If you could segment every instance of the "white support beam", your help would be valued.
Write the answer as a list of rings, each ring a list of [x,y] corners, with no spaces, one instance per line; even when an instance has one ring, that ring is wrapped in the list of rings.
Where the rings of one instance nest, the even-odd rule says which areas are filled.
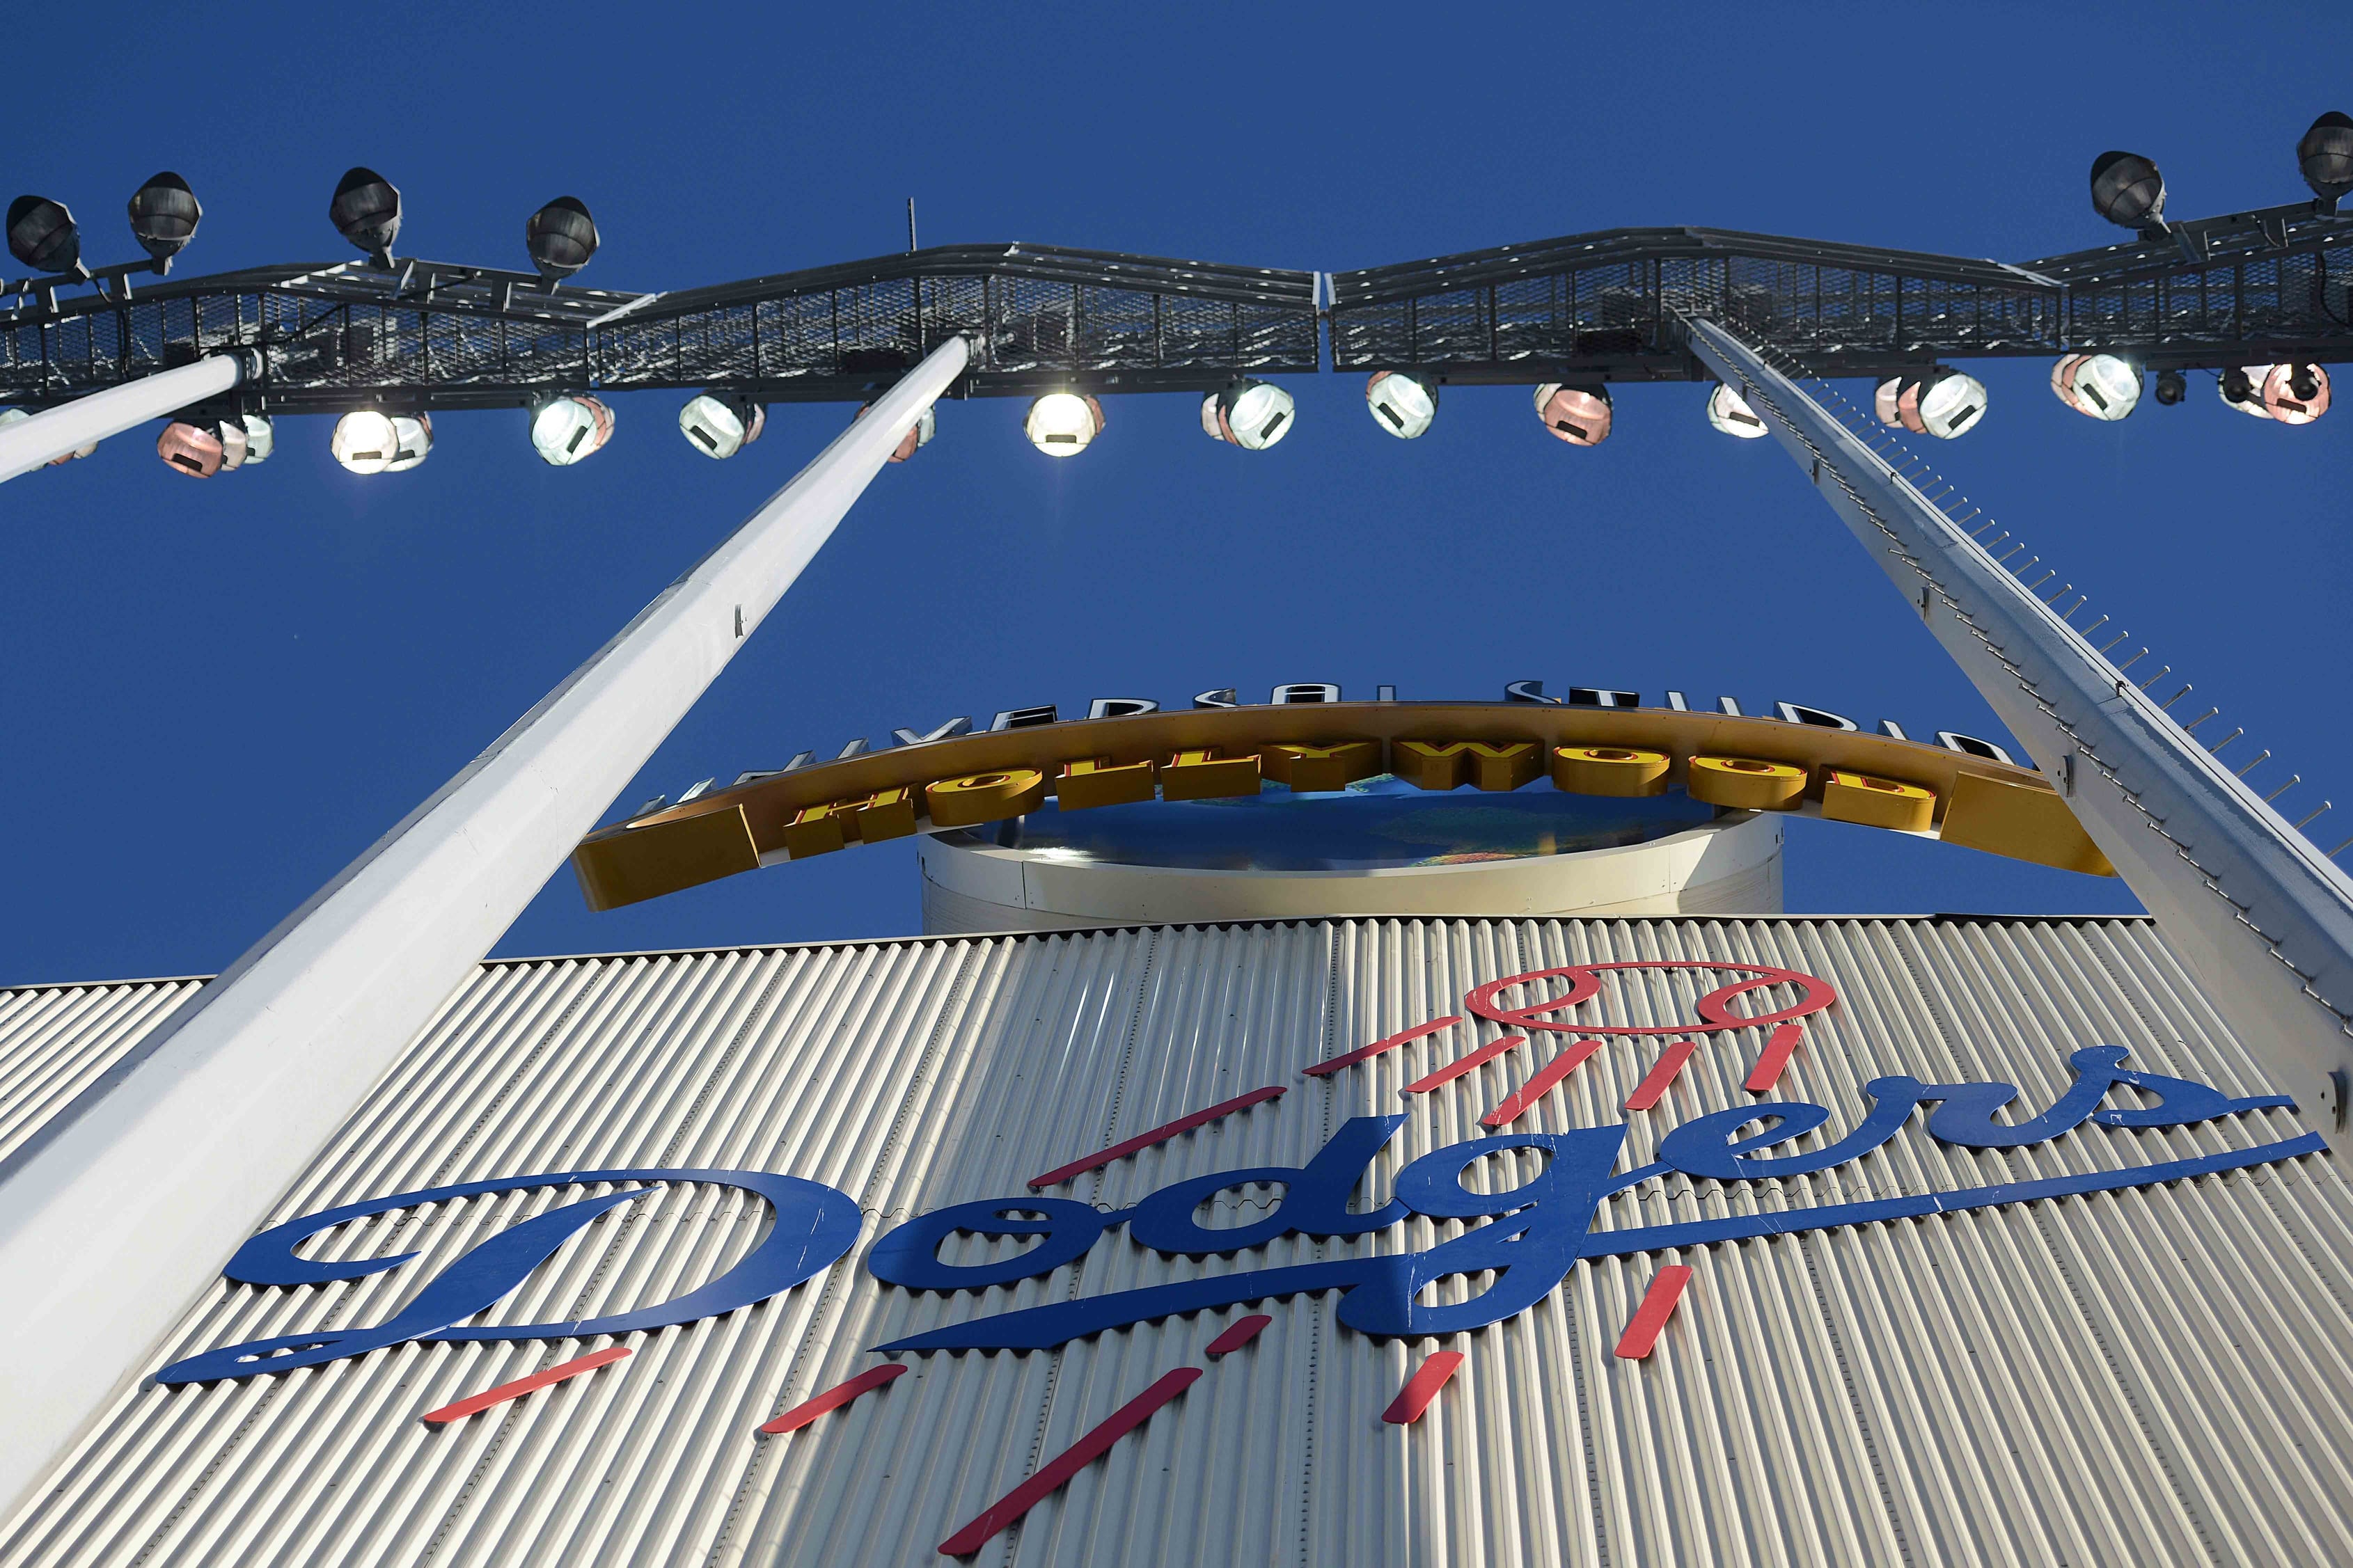
[[[0,1504],[23,1498],[116,1395],[151,1369],[154,1344],[526,905],[803,570],[921,414],[965,369],[969,345],[959,336],[940,346],[758,510],[468,766],[154,1032],[137,1051],[0,1169]]]
[[[1721,324],[1688,321],[1692,349],[1705,366],[1741,395],[1813,478],[1817,490],[1924,616],[1928,628],[2064,795],[2082,824],[2204,987],[2217,1010],[2340,1154],[2353,1152],[2341,1115],[2330,1113],[2353,1072],[2353,882],[2345,873],[1975,539],[1818,402]]]
[[[243,366],[237,354],[225,352],[98,392],[0,426],[0,482],[17,477],[54,459],[144,423],[233,389],[243,377]]]

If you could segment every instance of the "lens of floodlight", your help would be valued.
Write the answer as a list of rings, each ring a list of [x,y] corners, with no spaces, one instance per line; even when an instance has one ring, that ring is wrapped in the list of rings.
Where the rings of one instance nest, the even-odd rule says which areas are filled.
[[[609,438],[615,423],[612,412],[601,400],[586,395],[574,395],[549,399],[533,408],[530,437],[534,450],[551,466],[569,466],[600,450]]]
[[[2263,401],[2263,388],[2274,366],[2265,364],[2225,368],[2218,381],[2218,394],[2226,405],[2255,417],[2271,418],[2271,413]]]
[[[241,423],[245,431],[247,442],[246,463],[256,464],[266,461],[274,452],[274,428],[270,420],[262,415],[249,414],[242,416]]]
[[[220,444],[222,451],[221,472],[232,471],[243,466],[249,458],[248,442],[242,422],[233,416],[224,419],[207,422],[205,426]]]
[[[178,253],[192,238],[201,219],[201,206],[186,182],[175,173],[167,171],[156,174],[132,195],[128,205],[129,222],[135,239],[155,260],[162,261]]]
[[[2063,355],[2054,363],[2051,376],[2051,389],[2057,397],[2069,407],[2079,412],[2085,412],[2076,396],[2074,386],[2074,375],[2089,356],[2082,354]]]
[[[1915,402],[1922,432],[1938,439],[1951,439],[1966,433],[1983,417],[1988,401],[1986,387],[1976,378],[1962,372],[1941,368],[1924,378]]]
[[[1704,407],[1708,422],[1717,431],[1744,439],[1760,438],[1768,433],[1765,424],[1727,384],[1718,384],[1709,395]]]
[[[1426,432],[1434,421],[1439,403],[1439,390],[1434,384],[1413,373],[1384,371],[1374,373],[1366,384],[1366,399],[1368,409],[1378,427],[1402,439],[1415,439]]]
[[[22,195],[11,203],[6,215],[8,247],[18,261],[40,273],[55,274],[76,270],[79,257],[78,227],[70,213],[61,203],[34,195]]]
[[[392,417],[375,410],[360,410],[341,416],[331,436],[330,453],[342,467],[355,474],[371,475],[384,473],[398,454],[398,437]]]
[[[2327,411],[2330,399],[2329,381],[2324,367],[2311,363],[2284,363],[2274,366],[2260,384],[2263,406],[2274,419],[2288,425],[2310,424]]]
[[[1880,382],[1873,392],[1873,413],[1883,425],[1894,428],[1902,424],[1899,404],[1903,384],[1903,377],[1892,377]]]
[[[2187,396],[2187,378],[2179,370],[2168,370],[2158,373],[2154,384],[2154,395],[2158,404],[2168,406],[2179,405]]]
[[[2092,166],[2090,184],[2093,206],[2101,218],[2122,226],[2137,228],[2160,221],[2166,194],[2162,177],[2155,163],[2141,155],[2112,150],[2098,156]]]
[[[175,421],[166,426],[157,442],[157,455],[176,471],[196,478],[208,478],[220,471],[226,457],[219,434],[212,427],[185,421]]]
[[[385,465],[384,471],[387,473],[405,472],[420,465],[430,453],[432,443],[432,426],[429,415],[421,414],[417,416],[396,415],[392,417],[396,447],[392,460]]]
[[[1292,395],[1277,385],[1251,378],[1241,378],[1216,395],[1219,438],[1246,450],[1262,450],[1278,443],[1287,435],[1294,420],[1295,405]]]
[[[1535,390],[1535,406],[1540,421],[1553,437],[1574,446],[1591,447],[1607,438],[1611,430],[1613,415],[1610,397],[1606,386],[1580,387],[1556,384],[1543,384]]]
[[[2094,419],[2109,422],[2124,419],[2133,412],[2142,394],[2142,379],[2138,369],[2122,359],[2107,354],[2084,355],[2071,376],[2072,405]]]
[[[2297,145],[2300,172],[2310,188],[2324,201],[2334,202],[2353,191],[2353,118],[2340,111],[2330,111],[2318,117]]]
[[[765,425],[765,406],[736,395],[706,393],[691,399],[681,409],[679,421],[681,432],[695,449],[713,458],[726,458],[757,439]]]
[[[1045,394],[1033,402],[1024,420],[1024,431],[1033,445],[1050,457],[1066,458],[1083,450],[1102,430],[1105,423],[1100,403],[1094,398],[1065,392]]]
[[[386,261],[402,223],[401,197],[397,189],[373,170],[356,166],[346,173],[337,185],[330,205],[330,219],[347,242],[374,258]]]
[[[595,254],[599,243],[598,233],[587,208],[575,196],[559,196],[541,208],[526,222],[526,245],[533,262],[544,278],[553,279],[569,277],[582,268]]]

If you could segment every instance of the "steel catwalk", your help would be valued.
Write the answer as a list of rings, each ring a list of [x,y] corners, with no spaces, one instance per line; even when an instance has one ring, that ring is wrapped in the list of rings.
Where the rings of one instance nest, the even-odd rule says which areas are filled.
[[[1032,1173],[1267,1083],[1290,1092],[1078,1180],[1070,1195],[1115,1206],[1184,1175],[1302,1161],[1348,1115],[1404,1110],[1410,1119],[1368,1183],[1377,1202],[1404,1159],[1462,1140],[1528,1067],[1507,1054],[1436,1092],[1400,1100],[1399,1088],[1470,1047],[1435,1035],[1324,1079],[1299,1069],[1452,1010],[1473,984],[1572,961],[1678,957],[1787,965],[1832,981],[1841,1000],[1810,1020],[1782,1090],[1851,1112],[1873,1076],[2013,1079],[2036,1106],[2063,1089],[2069,1051],[2100,1041],[2236,1096],[2274,1088],[2142,919],[1774,918],[1746,920],[1378,920],[907,941],[486,963],[257,1225],[388,1193],[509,1173],[627,1165],[744,1166],[802,1175],[853,1194],[865,1219],[860,1246],[807,1285],[728,1316],[625,1339],[630,1358],[436,1430],[420,1415],[596,1349],[582,1342],[406,1345],[280,1377],[120,1393],[0,1539],[7,1563],[924,1563],[956,1529],[1174,1368],[1203,1366],[1200,1380],[971,1562],[1009,1563],[2313,1563],[2353,1560],[2353,1191],[2325,1155],[2154,1187],[1579,1264],[1561,1289],[1517,1319],[1439,1342],[1376,1342],[1336,1325],[1335,1295],[1293,1298],[1115,1331],[1050,1352],[909,1356],[910,1374],[784,1436],[758,1426],[881,1362],[868,1346],[944,1321],[1252,1262],[1292,1262],[1367,1244],[1282,1240],[1240,1261],[1171,1261],[1116,1237],[1046,1279],[951,1299],[881,1287],[860,1266],[872,1237],[923,1209],[1021,1192]],[[1749,1205],[1792,1208],[2217,1152],[2302,1132],[2276,1109],[2175,1130],[2084,1131],[2017,1151],[1965,1151],[1908,1131],[1856,1164],[1743,1190],[1676,1179],[1603,1201],[1606,1229]],[[492,1315],[510,1323],[661,1299],[711,1277],[755,1241],[759,1205],[723,1188],[680,1184],[597,1221]],[[415,1286],[399,1270],[340,1286],[198,1289],[142,1365],[257,1336],[379,1320]],[[1694,1113],[1737,1103],[1764,1029],[1710,1037],[1655,1112],[1627,1115],[1630,1165]],[[1527,1126],[1612,1124],[1661,1042],[1616,1036],[1540,1104]],[[467,1199],[399,1232],[438,1264],[560,1194]],[[1647,1361],[1611,1353],[1662,1266],[1697,1270]],[[1623,1009],[1636,1024],[1688,1019],[1700,984],[1680,975],[1631,988]],[[1412,1425],[1381,1418],[1427,1354],[1468,1357]],[[396,1250],[393,1229],[356,1226],[307,1250],[357,1257]],[[1208,1342],[1253,1310],[1273,1321],[1242,1349],[1206,1360]]]

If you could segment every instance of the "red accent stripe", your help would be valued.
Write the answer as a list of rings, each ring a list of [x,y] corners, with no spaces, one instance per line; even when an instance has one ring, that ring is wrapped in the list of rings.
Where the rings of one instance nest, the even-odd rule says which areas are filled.
[[[1490,1128],[1504,1126],[1516,1120],[1605,1044],[1599,1039],[1586,1039],[1570,1044],[1549,1060],[1523,1086],[1482,1119],[1482,1124]]]
[[[633,1353],[628,1346],[611,1346],[491,1389],[427,1413],[420,1418],[425,1424],[439,1426],[454,1422],[538,1389],[596,1369]]]
[[[1249,1107],[1278,1098],[1288,1091],[1284,1087],[1269,1085],[1187,1115],[1113,1145],[1103,1151],[1030,1179],[1028,1184],[1033,1191],[1058,1184]]]
[[[1694,1271],[1689,1266],[1671,1265],[1662,1267],[1652,1280],[1636,1313],[1615,1349],[1615,1356],[1625,1359],[1647,1359],[1676,1306]]]
[[[1525,1036],[1507,1035],[1460,1059],[1408,1084],[1401,1092],[1408,1095],[1427,1093],[1466,1074],[1499,1056],[1525,1043]]]
[[[1303,1069],[1305,1076],[1327,1076],[1356,1063],[1449,1027],[1462,1021],[1461,1016],[1448,1016],[1394,1035],[1327,1061],[1317,1063]]]
[[[1696,1042],[1684,1040],[1672,1043],[1665,1048],[1657,1063],[1623,1104],[1626,1110],[1646,1110],[1652,1108],[1663,1096],[1696,1048]]]
[[[1203,1373],[1200,1368],[1183,1367],[1164,1375],[1142,1394],[1122,1407],[941,1544],[938,1552],[948,1556],[970,1556],[1108,1450],[1124,1435],[1145,1422],[1158,1409],[1180,1394]]]
[[[1751,1093],[1766,1093],[1774,1089],[1802,1037],[1802,1028],[1797,1023],[1784,1023],[1773,1030],[1760,1056],[1745,1082],[1744,1088]]]
[[[1238,1350],[1248,1344],[1271,1322],[1271,1316],[1264,1314],[1251,1314],[1237,1321],[1218,1335],[1206,1348],[1206,1353],[1212,1357],[1219,1357]]]
[[[905,1363],[887,1363],[871,1369],[790,1409],[757,1428],[762,1434],[780,1434],[794,1431],[846,1405],[871,1390],[882,1386],[910,1370]]]
[[[1440,1352],[1430,1354],[1409,1379],[1381,1417],[1386,1424],[1407,1425],[1418,1420],[1465,1359],[1462,1352]]]

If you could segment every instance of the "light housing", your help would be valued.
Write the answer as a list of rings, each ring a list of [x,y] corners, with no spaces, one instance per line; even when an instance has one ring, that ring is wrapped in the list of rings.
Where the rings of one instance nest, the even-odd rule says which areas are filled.
[[[208,423],[206,426],[220,444],[222,451],[221,472],[233,471],[245,464],[249,458],[249,446],[243,424],[235,416]]]
[[[1890,377],[1878,384],[1874,390],[1873,400],[1873,413],[1883,425],[1893,427],[1901,426],[1899,401],[1904,384],[1904,377]]]
[[[274,452],[274,426],[267,416],[258,414],[247,414],[240,418],[247,438],[247,453],[245,460],[248,465],[265,462]]]
[[[2069,407],[2080,413],[2085,411],[2077,398],[2074,387],[2075,374],[2091,355],[2077,353],[2063,356],[2053,363],[2051,377],[2051,388],[2054,395]]]
[[[2316,119],[2299,142],[2297,150],[2300,172],[2306,182],[2322,201],[2332,205],[2353,190],[2353,118],[2340,111],[2328,111]]]
[[[2264,364],[2225,368],[2218,379],[2218,395],[2227,406],[2255,417],[2267,418],[2273,417],[2263,398],[2263,388],[2274,365]]]
[[[1761,438],[1768,433],[1765,423],[1728,384],[1719,383],[1709,394],[1705,405],[1706,416],[1711,426],[1719,432],[1743,439]]]
[[[2110,423],[2128,416],[2137,405],[2144,385],[2139,369],[2116,356],[2102,353],[2080,356],[2070,378],[2071,405],[2089,417]]]
[[[157,440],[157,455],[176,471],[195,478],[212,478],[223,466],[225,456],[221,438],[215,428],[185,421],[174,421],[167,425]]]
[[[564,195],[546,204],[527,220],[525,240],[531,258],[549,287],[580,270],[593,256],[600,244],[596,227],[586,205],[575,197]]]
[[[2330,405],[2330,382],[2325,368],[2316,363],[2284,363],[2273,366],[2262,382],[2260,395],[2264,407],[2275,420],[2287,425],[2306,425],[2326,414]]]
[[[392,418],[395,439],[395,455],[382,471],[388,473],[405,472],[419,466],[429,454],[432,444],[432,424],[429,414],[395,415]]]
[[[1920,430],[1936,439],[1953,439],[1968,432],[1983,417],[1988,403],[1987,388],[1976,376],[1945,367],[1938,367],[1921,379],[1915,405]]]
[[[1098,399],[1068,392],[1049,393],[1034,400],[1024,419],[1024,434],[1038,449],[1051,457],[1067,458],[1081,452],[1103,430],[1105,420]]]
[[[163,171],[151,177],[128,202],[128,218],[134,238],[154,261],[164,262],[178,253],[193,238],[201,218],[202,207],[185,179],[174,172]]]
[[[361,166],[349,169],[339,183],[331,202],[329,217],[340,234],[351,244],[366,254],[380,267],[390,267],[390,248],[397,237],[403,217],[400,192],[375,171]]]
[[[742,395],[725,393],[706,393],[696,395],[681,407],[679,421],[681,431],[695,449],[714,459],[725,459],[758,439],[765,427],[765,406]]]
[[[2158,373],[2155,379],[2153,392],[2157,402],[2162,405],[2171,406],[2179,405],[2187,397],[2187,378],[2179,369],[2169,369]]]
[[[889,456],[887,461],[894,464],[906,462],[923,447],[929,444],[936,433],[935,413],[932,405],[926,405],[917,419],[902,436],[901,440]],[[863,419],[875,405],[869,403],[860,406],[852,419]]]
[[[1245,376],[1206,399],[1203,418],[1206,430],[1214,417],[1217,438],[1247,450],[1262,450],[1282,441],[1295,421],[1295,404],[1290,393],[1272,384]]]
[[[331,435],[330,451],[335,461],[350,472],[362,476],[384,473],[398,454],[398,436],[392,416],[375,410],[360,410],[346,414],[338,420]]]
[[[583,394],[553,397],[533,406],[529,437],[535,452],[551,466],[570,466],[598,451],[610,439],[615,421],[613,412],[600,399]]]
[[[1415,439],[1426,433],[1434,421],[1440,399],[1439,388],[1428,379],[1410,372],[1380,371],[1373,374],[1366,384],[1366,399],[1369,413],[1381,429],[1401,439]]]
[[[1553,382],[1537,386],[1533,399],[1537,416],[1549,435],[1574,446],[1591,447],[1607,438],[1612,426],[1612,404],[1607,386],[1578,387]]]
[[[5,219],[9,251],[23,264],[44,275],[79,271],[79,247],[78,226],[69,209],[52,199],[28,195],[16,197],[8,207]]]
[[[2143,155],[2112,150],[2097,156],[2092,166],[2090,179],[2092,203],[2096,213],[2105,220],[2127,228],[2160,227],[2166,194],[2162,175],[2154,163]]]

